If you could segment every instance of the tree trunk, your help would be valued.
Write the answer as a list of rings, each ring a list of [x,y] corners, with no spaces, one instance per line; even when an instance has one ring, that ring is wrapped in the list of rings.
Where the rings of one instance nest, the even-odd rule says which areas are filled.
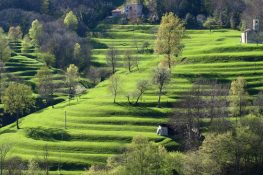
[[[171,71],[171,56],[172,55],[168,54],[168,66]]]
[[[20,129],[19,124],[19,117],[17,112],[16,117],[16,123],[17,129]]]
[[[161,106],[160,101],[161,103],[161,98],[162,90],[162,86],[159,91],[158,104],[158,108],[162,107]]]
[[[116,103],[116,93],[114,96],[114,103]]]

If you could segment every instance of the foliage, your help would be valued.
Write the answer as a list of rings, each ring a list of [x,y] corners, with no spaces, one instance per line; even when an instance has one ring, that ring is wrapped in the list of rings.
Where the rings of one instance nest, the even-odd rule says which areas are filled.
[[[32,49],[33,46],[32,46],[30,37],[27,35],[25,35],[23,39],[21,44],[22,48],[21,49],[22,53],[27,53],[31,50],[29,49]]]
[[[73,30],[76,30],[78,25],[78,21],[77,16],[72,12],[74,11],[71,11],[67,13],[64,20],[64,24],[69,28]]]
[[[207,18],[207,19],[203,25],[204,27],[209,29],[211,33],[212,29],[214,29],[217,25],[217,23],[215,19],[211,17]]]
[[[30,87],[29,86],[18,83],[10,83],[8,87],[5,89],[2,101],[3,102],[5,111],[11,115],[17,114],[16,115],[17,129],[19,129],[19,117],[25,113],[26,113],[31,110],[35,103],[33,96],[33,93]]]
[[[66,83],[68,90],[68,94],[69,100],[72,98],[74,98],[76,94],[76,90],[79,80],[79,71],[78,67],[73,64],[70,64],[68,68],[67,67],[66,76]]]
[[[37,19],[33,21],[30,29],[29,30],[29,37],[31,38],[32,42],[34,45],[38,45],[39,43],[39,38],[43,31],[43,26]]]
[[[37,79],[37,88],[38,92],[43,99],[45,99],[47,106],[50,102],[52,104],[54,92],[55,90],[55,85],[53,80],[52,73],[47,66],[45,66],[38,70],[36,77]]]
[[[21,30],[21,27],[19,26],[13,27],[13,26],[9,28],[8,37],[10,40],[15,40],[22,39],[23,34]]]
[[[157,36],[156,47],[155,49],[157,53],[161,54],[165,54],[167,57],[167,61],[169,68],[170,70],[172,66],[172,56],[179,56],[182,50],[182,38],[184,34],[185,30],[184,25],[180,20],[178,17],[174,16],[173,12],[168,14],[166,14],[162,18],[162,19],[158,32]]]
[[[246,113],[246,107],[248,103],[248,94],[246,91],[246,80],[242,77],[238,77],[237,80],[232,81],[230,90],[229,94],[230,110],[232,115],[236,117],[240,117]]]
[[[87,173],[87,175],[103,174],[108,175],[118,174],[127,175],[157,174],[168,175],[172,174],[173,168],[174,168],[171,163],[172,159],[171,155],[166,151],[164,147],[155,143],[151,142],[145,137],[141,136],[136,136],[138,137],[134,137],[132,143],[122,155],[109,158],[106,169],[97,169],[93,166]]]
[[[2,62],[6,62],[11,56],[11,49],[10,49],[8,40],[3,33],[0,33],[0,61]]]

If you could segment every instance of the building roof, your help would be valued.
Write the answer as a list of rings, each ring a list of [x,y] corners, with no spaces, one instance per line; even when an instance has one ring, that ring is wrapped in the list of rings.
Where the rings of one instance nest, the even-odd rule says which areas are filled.
[[[113,14],[115,11],[115,13],[122,12],[122,10],[118,9],[112,10]]]

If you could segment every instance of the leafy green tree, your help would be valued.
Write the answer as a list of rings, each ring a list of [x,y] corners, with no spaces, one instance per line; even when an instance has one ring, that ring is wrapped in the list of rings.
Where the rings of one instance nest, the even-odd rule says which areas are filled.
[[[32,47],[31,40],[29,36],[27,35],[25,35],[22,41],[22,45],[21,43],[22,47],[21,49],[22,53],[28,53]]]
[[[242,77],[238,77],[237,80],[232,81],[231,86],[229,93],[230,111],[233,116],[237,118],[237,117],[241,117],[246,111],[246,106],[248,103],[248,94],[246,91],[246,80]]]
[[[75,97],[76,93],[76,89],[79,81],[79,71],[78,67],[73,64],[70,64],[68,68],[67,67],[66,76],[66,83],[68,90],[69,103],[70,105],[70,100]]]
[[[69,28],[73,30],[76,30],[78,26],[78,21],[77,16],[72,12],[74,11],[71,11],[67,13],[64,19],[64,24]]]
[[[10,83],[8,87],[5,89],[2,101],[4,105],[4,110],[11,115],[15,115],[16,117],[16,125],[18,130],[19,128],[19,117],[25,113],[23,112],[27,112],[30,111],[33,106],[34,106],[35,102],[33,95],[33,93],[30,87],[26,85],[17,83]]]
[[[55,66],[56,59],[54,55],[50,53],[39,53],[38,55],[38,59],[45,62],[48,67]]]
[[[159,93],[158,91],[158,106],[160,109],[161,105],[161,97],[163,94],[164,87],[168,84],[170,80],[171,74],[169,69],[164,67],[158,67],[157,69],[156,67],[153,78],[153,82],[156,86],[157,85]]]
[[[184,35],[185,31],[184,25],[182,21],[176,16],[172,13],[166,13],[162,18],[162,20],[158,31],[156,44],[155,49],[155,51],[159,54],[165,54],[167,57],[167,61],[169,68],[170,70],[172,66],[172,59],[173,55],[177,56],[181,53],[182,49],[182,39]]]
[[[203,25],[204,27],[210,30],[211,33],[212,30],[213,29],[217,26],[217,22],[214,18],[210,17],[209,16]]]
[[[6,37],[3,33],[0,33],[0,61],[4,63],[11,57],[11,50],[9,46],[9,42],[7,38]]]
[[[38,92],[43,99],[45,99],[47,106],[49,103],[53,105],[51,106],[54,107],[52,101],[53,101],[53,97],[55,90],[55,84],[52,75],[52,73],[47,66],[45,66],[38,70],[36,77],[37,79],[37,88]]]
[[[173,157],[168,153],[164,147],[158,144],[151,142],[145,137],[141,136],[133,137],[133,140],[131,144],[123,154],[119,156],[110,157],[107,162],[107,167],[99,169],[100,168],[93,167],[84,175],[94,175],[98,174],[105,175],[169,175],[173,174],[173,168],[174,170],[173,163]]]
[[[76,43],[74,47],[74,55],[75,59],[81,59],[79,58],[81,54],[81,45],[78,43]]]
[[[50,0],[43,0],[42,2],[41,9],[42,13],[44,13],[48,14],[49,12],[50,4]]]
[[[29,37],[31,38],[32,42],[34,45],[38,45],[39,43],[39,38],[43,32],[43,26],[37,19],[33,21],[30,29],[29,30]]]
[[[23,33],[20,26],[15,27],[11,26],[9,29],[8,36],[9,39],[12,40],[17,40],[22,39]]]

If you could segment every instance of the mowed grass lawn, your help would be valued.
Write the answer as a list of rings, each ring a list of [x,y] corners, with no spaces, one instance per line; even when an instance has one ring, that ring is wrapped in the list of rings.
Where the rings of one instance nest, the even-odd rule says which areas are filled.
[[[117,104],[113,104],[113,99],[108,89],[109,80],[99,83],[95,88],[89,90],[77,100],[73,100],[69,107],[67,101],[56,105],[54,109],[48,108],[30,115],[20,120],[22,129],[17,131],[14,124],[5,127],[0,130],[0,143],[9,143],[13,147],[8,157],[18,156],[26,160],[33,158],[43,160],[44,148],[47,145],[49,152],[49,158],[52,170],[56,170],[59,165],[62,165],[62,169],[67,170],[65,174],[80,174],[80,171],[92,164],[104,164],[109,156],[123,152],[123,148],[129,144],[134,136],[139,135],[147,136],[152,140],[162,143],[168,143],[170,139],[155,135],[158,124],[166,122],[172,110],[173,102],[180,97],[180,93],[190,88],[193,82],[199,77],[214,79],[229,82],[239,76],[244,76],[248,82],[249,91],[256,92],[263,88],[262,79],[263,81],[263,46],[249,45],[240,45],[240,32],[229,30],[218,30],[211,33],[206,30],[194,30],[192,31],[187,31],[187,35],[184,39],[185,48],[181,58],[176,60],[176,64],[172,70],[172,81],[166,88],[166,93],[162,99],[162,108],[156,108],[157,96],[157,89],[153,84],[140,101],[140,105],[136,107],[127,105],[126,95],[135,90],[136,82],[140,80],[145,79],[150,81],[153,74],[154,69],[164,57],[156,54],[138,54],[140,61],[139,70],[135,70],[130,74],[123,66],[123,61],[119,60],[118,73],[122,80],[122,92],[117,99]],[[105,56],[108,47],[113,46],[118,49],[120,58],[125,55],[126,50],[137,50],[136,45],[140,48],[145,41],[148,41],[153,48],[158,26],[147,25],[135,26],[128,26],[114,25],[104,29],[104,36],[99,38],[93,38],[94,41],[103,45],[103,47],[94,47],[92,63],[105,67]],[[65,124],[65,112],[67,115],[67,129],[64,128]]]

